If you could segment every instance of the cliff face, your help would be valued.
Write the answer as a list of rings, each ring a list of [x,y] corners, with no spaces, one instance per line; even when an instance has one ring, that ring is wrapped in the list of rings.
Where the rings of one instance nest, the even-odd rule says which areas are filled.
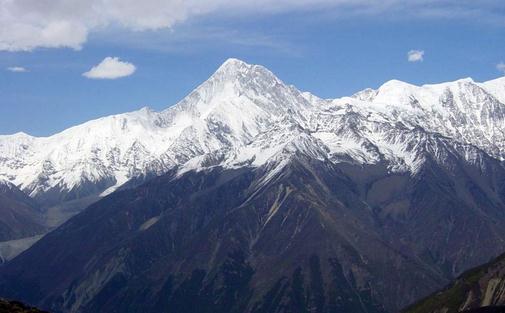
[[[455,282],[445,289],[426,298],[406,309],[404,313],[449,313],[465,311],[474,313],[499,312],[505,312],[505,253],[489,263],[466,272],[459,277]]]

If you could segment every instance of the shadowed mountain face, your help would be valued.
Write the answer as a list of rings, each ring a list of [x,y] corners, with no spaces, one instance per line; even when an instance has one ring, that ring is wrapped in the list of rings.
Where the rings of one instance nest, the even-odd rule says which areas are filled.
[[[43,226],[42,218],[42,214],[38,207],[37,203],[12,184],[0,181],[0,242],[28,237],[40,234],[46,231],[46,227]]]
[[[217,168],[208,172],[190,173],[175,179],[170,175],[159,178],[133,191],[118,192],[94,205],[53,232],[8,265],[3,273],[7,273],[2,283],[2,291],[17,296],[55,311],[112,312],[139,311],[203,312],[284,311],[289,307],[303,312],[315,300],[321,308],[352,307],[364,312],[380,311],[380,306],[375,303],[368,282],[369,269],[363,268],[356,272],[356,277],[345,277],[339,255],[343,255],[355,264],[360,256],[346,239],[336,237],[341,230],[335,224],[336,215],[346,207],[336,198],[321,202],[320,197],[329,197],[327,188],[344,188],[353,202],[357,200],[350,190],[349,182],[323,173],[328,171],[322,164],[305,165],[297,161],[267,181],[264,170],[222,170]],[[26,271],[34,257],[53,260],[48,262],[39,262],[35,271]],[[356,222],[343,220],[337,223],[346,228],[358,231]],[[348,295],[339,301],[328,293]],[[356,207],[356,214],[362,214],[363,207]],[[309,297],[307,293],[313,287],[315,294]],[[330,186],[320,179],[332,181]],[[320,241],[325,237],[336,239]]]
[[[448,283],[453,275],[481,263],[505,249],[505,171],[500,163],[480,150],[474,150],[478,161],[468,162],[459,151],[475,148],[455,144],[445,138],[423,133],[429,145],[418,147],[420,155],[426,160],[414,175],[391,172],[385,162],[366,166],[347,163],[334,163],[317,157],[317,141],[285,149],[282,156],[259,167],[244,167],[233,169],[218,167],[183,173],[173,171],[132,190],[119,191],[92,205],[44,238],[0,270],[0,295],[21,300],[55,312],[255,312],[393,312]],[[435,146],[438,152],[437,158],[430,153]]]
[[[488,263],[465,272],[450,285],[443,290],[436,293],[422,300],[406,309],[404,313],[455,313],[459,312],[482,313],[500,313],[505,312],[505,254]]]

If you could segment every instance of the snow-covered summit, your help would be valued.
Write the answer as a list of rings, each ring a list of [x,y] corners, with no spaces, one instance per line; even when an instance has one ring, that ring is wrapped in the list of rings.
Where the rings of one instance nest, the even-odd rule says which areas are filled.
[[[351,97],[325,100],[284,83],[266,68],[230,58],[213,75],[177,104],[159,113],[147,108],[136,111],[97,119],[68,129],[52,136],[39,138],[21,133],[0,137],[0,178],[9,181],[35,197],[55,191],[69,194],[70,198],[93,194],[107,194],[131,178],[162,173],[176,167],[182,172],[218,165],[229,167],[257,166],[295,154],[305,154],[311,157],[338,162],[353,162],[362,163],[387,162],[391,170],[415,172],[423,161],[424,148],[430,134],[443,136],[460,144],[477,147],[497,158],[505,158],[505,78],[478,84],[470,79],[434,85],[417,86],[395,80],[388,82],[376,90],[367,89]],[[426,135],[419,135],[421,129]]]

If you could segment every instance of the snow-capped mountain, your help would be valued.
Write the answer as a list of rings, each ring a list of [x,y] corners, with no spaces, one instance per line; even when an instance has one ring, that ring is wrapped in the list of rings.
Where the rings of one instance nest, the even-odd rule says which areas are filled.
[[[0,268],[0,296],[19,299],[54,312],[97,312],[108,311],[257,313],[274,312],[354,312],[373,313],[398,312],[401,308],[441,287],[463,271],[505,251],[505,153],[504,146],[505,78],[479,84],[469,79],[436,85],[415,86],[397,81],[388,82],[376,90],[367,89],[351,97],[324,100],[283,83],[265,68],[232,59],[223,64],[214,75],[179,103],[159,113],[147,109],[92,121],[47,138],[36,138],[23,134],[0,137],[0,176],[47,203],[108,194],[129,180],[125,187],[94,203]],[[59,206],[71,207],[77,200]]]
[[[398,81],[389,81],[377,90],[367,89],[353,96],[339,99],[322,99],[285,84],[264,67],[230,59],[223,64],[210,79],[206,81],[179,103],[161,112],[155,112],[147,108],[134,112],[111,116],[91,121],[49,137],[33,137],[23,133],[0,137],[0,176],[36,198],[43,198],[51,204],[93,194],[106,195],[130,179],[147,175],[160,174],[176,167],[181,172],[218,165],[228,167],[257,166],[291,153],[309,153],[325,159],[365,164],[387,162],[391,171],[409,171],[414,173],[424,159],[422,151],[437,148],[429,142],[438,136],[446,137],[455,142],[458,150],[468,161],[477,162],[479,149],[500,160],[505,158],[505,77],[483,83],[477,83],[469,79],[435,85],[416,86]]]

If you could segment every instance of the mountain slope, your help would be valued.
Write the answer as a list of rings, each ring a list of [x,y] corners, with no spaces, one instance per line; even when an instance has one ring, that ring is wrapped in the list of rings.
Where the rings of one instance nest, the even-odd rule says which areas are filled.
[[[43,226],[42,213],[35,202],[16,187],[10,183],[0,180],[0,242],[28,237],[40,234],[46,231],[46,227]]]
[[[488,263],[468,271],[464,273],[445,289],[429,297],[418,302],[405,310],[405,312],[433,313],[444,312],[448,313],[464,311],[467,312],[487,312],[485,311],[493,312],[492,308],[485,309],[488,307],[495,307],[494,312],[503,312],[505,305],[505,254]]]
[[[97,203],[43,239],[29,250],[2,269],[1,291],[58,312],[128,311],[142,308],[146,311],[191,312],[264,312],[285,312],[290,305],[301,311],[308,309],[311,301],[319,302],[320,311],[332,312],[341,308],[352,308],[357,312],[382,312],[378,299],[384,290],[370,290],[372,271],[393,273],[389,260],[396,259],[396,266],[415,273],[414,261],[402,256],[382,242],[378,235],[362,229],[373,229],[373,220],[352,191],[352,184],[337,175],[338,170],[329,168],[319,161],[293,160],[270,178],[268,168],[227,170],[216,168],[206,172],[190,172],[177,179],[165,175],[133,191],[118,192]],[[35,271],[27,270],[35,258],[47,260],[39,263]],[[375,270],[365,263],[364,255],[374,259]],[[308,298],[300,289],[318,293]],[[332,295],[342,296],[348,294],[335,304]],[[426,270],[433,280],[437,281],[436,275]],[[347,219],[340,219],[343,214],[349,215]],[[340,198],[331,193],[338,191]],[[355,273],[347,272],[354,267]],[[343,200],[350,202],[345,207]]]
[[[420,147],[420,156],[426,159],[414,175],[389,172],[387,163],[364,166],[345,163],[334,164],[323,156],[325,151],[317,139],[300,134],[262,165],[229,169],[221,167],[181,173],[175,170],[132,190],[118,191],[93,205],[48,235],[0,270],[0,294],[25,301],[56,312],[125,312],[132,310],[159,312],[303,312],[373,312],[394,311],[446,284],[455,273],[481,262],[505,248],[505,220],[503,216],[505,171],[499,162],[474,147],[451,145],[447,139],[431,136],[429,145]],[[474,164],[466,162],[465,156],[472,150],[481,158]],[[443,157],[433,158],[427,148],[435,145]]]
[[[16,301],[9,301],[1,299],[0,300],[0,313],[48,313],[39,310],[35,308],[28,307],[21,303]]]

